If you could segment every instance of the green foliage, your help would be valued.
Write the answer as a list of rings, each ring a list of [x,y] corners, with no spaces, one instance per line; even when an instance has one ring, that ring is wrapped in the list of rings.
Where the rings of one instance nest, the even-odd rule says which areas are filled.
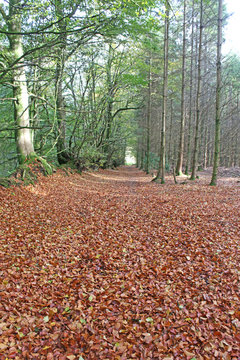
[[[156,169],[158,168],[159,162],[159,156],[158,156],[154,153],[150,152],[149,157],[149,170]],[[146,154],[143,161],[143,168],[147,167],[146,166],[147,159]]]
[[[39,1],[29,0],[26,7],[21,7],[23,41],[30,106],[29,107],[35,149],[37,154],[52,163],[57,164],[57,144],[59,133],[56,92],[56,77],[60,58],[63,62],[62,81],[62,89],[64,116],[64,150],[79,168],[100,167],[107,163],[111,166],[122,163],[126,147],[130,145],[136,155],[139,139],[145,136],[144,131],[140,133],[138,119],[143,120],[147,102],[148,77],[150,71],[153,85],[151,94],[152,120],[155,126],[158,121],[162,99],[161,90],[162,86],[163,48],[164,1],[142,0],[129,1],[125,0],[108,1],[102,0],[79,2],[72,0],[51,1],[47,0]],[[173,129],[179,129],[181,73],[182,28],[182,4],[172,1],[169,55],[169,93],[174,103]],[[0,102],[0,174],[4,176],[12,172],[18,165],[16,158],[15,129],[12,100]],[[1,77],[0,98],[12,98],[11,78],[13,67],[13,59],[9,47],[9,40],[5,34],[1,34],[0,70],[10,69]],[[231,56],[226,59],[224,69],[225,93],[232,87],[233,97],[237,96],[239,85],[239,57]],[[213,65],[215,61],[215,44],[213,40],[216,34],[215,19],[204,28],[208,43],[206,57]],[[153,145],[150,156],[150,168],[158,167],[158,144]],[[205,19],[210,18],[209,12],[216,10],[216,4],[211,0],[206,0],[204,4],[211,4],[205,10]],[[0,16],[2,30],[8,30],[4,19]],[[213,69],[211,71],[211,86],[214,87]],[[142,109],[117,111],[122,108],[126,109],[131,107]],[[190,22],[187,42],[190,46]],[[195,12],[198,8],[200,1],[195,1]],[[190,56],[188,56],[188,70],[190,65]],[[6,2],[3,8],[8,11]],[[186,77],[189,82],[189,70]],[[191,1],[188,10],[190,15]],[[197,13],[195,21],[199,21]]]
[[[77,167],[78,168],[82,170],[87,169],[102,167],[106,161],[106,157],[101,151],[97,149],[93,146],[90,146],[87,144],[82,147],[82,148],[80,152],[76,161]]]
[[[131,86],[131,85],[136,86],[144,86],[144,88],[147,84],[146,78],[140,75],[128,74],[123,74],[122,80],[123,82],[124,83]]]

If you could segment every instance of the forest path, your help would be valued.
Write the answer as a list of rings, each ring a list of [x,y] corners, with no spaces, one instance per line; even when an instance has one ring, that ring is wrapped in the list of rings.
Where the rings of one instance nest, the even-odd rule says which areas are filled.
[[[132,167],[123,167],[117,170],[108,170],[67,176],[61,171],[48,178],[42,178],[39,184],[23,188],[0,189],[0,264],[0,359],[68,360],[129,359],[239,359],[240,323],[239,298],[240,262],[239,187],[227,186],[214,187],[198,184],[175,185],[171,182],[163,186],[152,182],[150,177]]]

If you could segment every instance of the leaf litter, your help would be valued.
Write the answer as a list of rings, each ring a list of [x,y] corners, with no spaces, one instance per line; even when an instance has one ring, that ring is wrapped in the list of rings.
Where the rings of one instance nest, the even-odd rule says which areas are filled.
[[[90,173],[66,175],[60,171],[50,177],[41,179],[39,184],[20,188],[0,189],[1,200],[0,205],[0,360],[13,359],[51,360],[126,359],[198,359],[215,359],[238,360],[240,356],[240,300],[239,187],[231,185],[213,188],[201,183],[189,183],[184,186],[168,183],[164,186],[150,182],[150,177],[132,167],[124,167],[117,170],[107,170]]]

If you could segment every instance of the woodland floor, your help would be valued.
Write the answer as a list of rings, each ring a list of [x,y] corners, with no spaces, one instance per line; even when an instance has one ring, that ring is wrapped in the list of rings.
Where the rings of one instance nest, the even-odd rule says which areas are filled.
[[[13,359],[49,360],[154,359],[210,359],[240,360],[240,223],[239,219],[240,199],[240,186],[237,177],[221,178],[217,187],[209,187],[209,172],[203,172],[199,180],[182,185],[174,185],[170,176],[164,186],[150,182],[151,177],[131,167],[124,167],[118,170],[108,170],[67,176],[61,171],[47,178],[42,177],[37,185],[18,188],[0,189],[0,360]]]

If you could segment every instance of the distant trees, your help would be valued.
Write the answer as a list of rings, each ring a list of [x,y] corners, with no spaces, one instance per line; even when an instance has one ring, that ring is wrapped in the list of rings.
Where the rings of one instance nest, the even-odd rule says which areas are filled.
[[[222,66],[222,82],[220,86],[219,73],[221,60],[219,60],[219,46],[217,42],[221,22],[221,29],[224,24],[226,16],[225,6],[222,7],[222,16],[218,12],[218,3],[212,0],[187,0],[182,3],[171,1],[169,19],[170,23],[169,30],[169,44],[168,95],[166,118],[166,129],[162,135],[160,127],[164,122],[163,109],[165,108],[162,87],[164,83],[164,75],[158,77],[153,85],[157,90],[152,92],[150,101],[152,104],[150,118],[150,155],[149,171],[156,169],[158,178],[160,173],[157,163],[161,162],[162,144],[166,138],[165,170],[176,166],[176,174],[191,173],[191,180],[195,179],[199,170],[214,165],[213,171],[216,172],[216,165],[215,160],[219,155],[219,165],[224,166],[239,166],[239,149],[236,145],[239,138],[236,131],[240,126],[239,116],[236,114],[239,107],[239,84],[236,73],[233,69],[239,61],[239,57],[233,56],[226,57],[225,62]],[[147,153],[147,142],[143,140],[146,135],[143,122],[139,121],[137,156],[138,160],[141,154],[147,154],[142,158],[143,163],[148,162]],[[158,32],[161,43],[158,50],[159,62],[155,61],[154,73],[164,67],[163,36],[163,20],[162,25]],[[158,93],[159,103],[155,103],[156,92]],[[222,97],[216,97],[216,87],[218,95],[222,90]],[[218,125],[221,116],[221,130]],[[216,136],[214,136],[215,130],[215,118],[216,122]],[[221,136],[221,151],[219,146]]]

